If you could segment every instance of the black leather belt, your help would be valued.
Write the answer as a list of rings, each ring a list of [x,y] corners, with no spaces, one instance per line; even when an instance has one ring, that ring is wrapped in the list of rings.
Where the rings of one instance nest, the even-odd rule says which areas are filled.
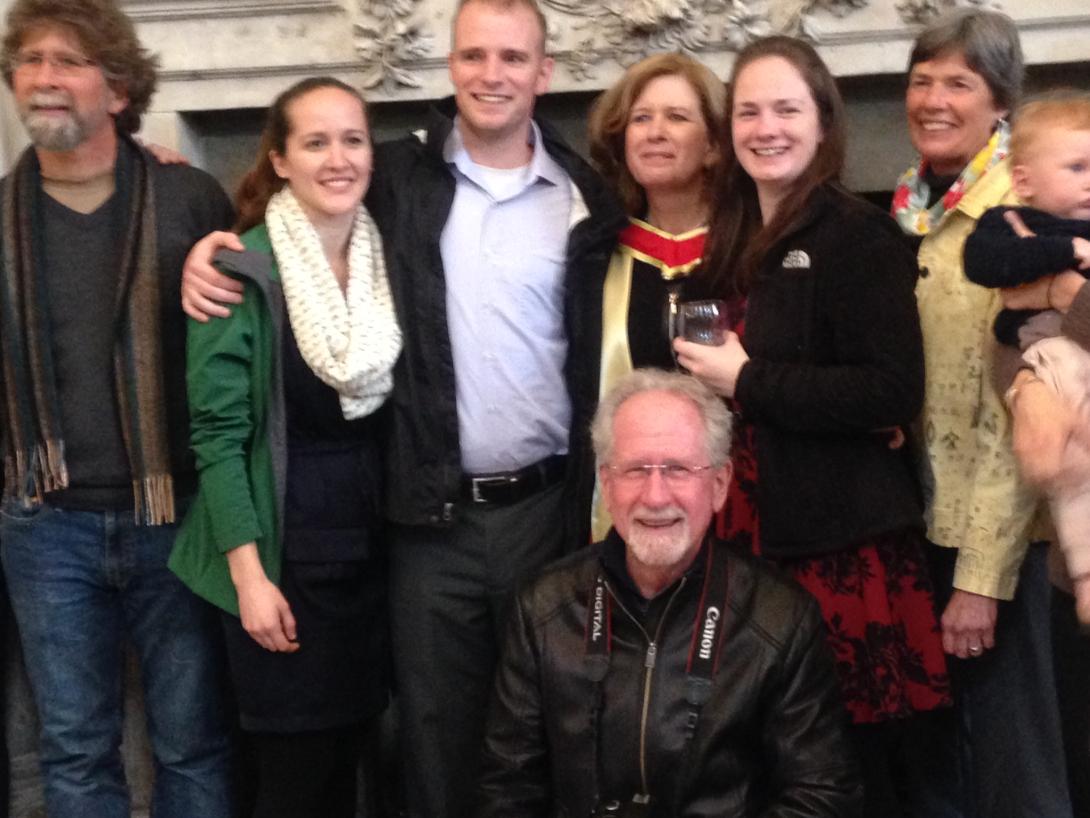
[[[567,455],[552,455],[526,467],[515,471],[473,476],[467,475],[462,477],[461,491],[463,498],[475,504],[491,504],[504,505],[518,502],[562,480],[566,472]]]

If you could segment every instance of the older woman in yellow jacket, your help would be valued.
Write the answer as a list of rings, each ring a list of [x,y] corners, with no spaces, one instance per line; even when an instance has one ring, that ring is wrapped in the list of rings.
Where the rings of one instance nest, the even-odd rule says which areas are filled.
[[[939,19],[921,32],[911,54],[906,100],[909,135],[920,156],[920,163],[903,174],[894,193],[893,214],[907,233],[919,238],[917,296],[923,333],[927,379],[921,429],[924,478],[929,487],[928,518],[932,571],[940,604],[944,648],[949,656],[957,719],[957,756],[948,742],[934,742],[933,752],[951,751],[949,768],[958,771],[964,814],[1003,818],[1071,815],[1063,767],[1047,760],[1060,757],[1059,727],[1052,678],[1044,547],[1029,547],[1038,499],[1020,478],[1011,445],[1010,420],[992,378],[994,343],[991,326],[1001,304],[997,293],[968,282],[962,267],[962,247],[985,209],[1015,201],[1006,157],[1009,132],[1006,120],[1019,94],[1024,71],[1017,29],[1006,15],[980,9],[959,9]]]

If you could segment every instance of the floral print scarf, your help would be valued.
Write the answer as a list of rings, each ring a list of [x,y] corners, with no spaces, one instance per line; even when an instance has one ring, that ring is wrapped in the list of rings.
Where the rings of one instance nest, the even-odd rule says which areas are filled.
[[[892,214],[906,233],[919,236],[927,235],[942,220],[946,213],[955,208],[968,189],[1006,156],[1009,150],[1010,127],[1005,120],[1000,120],[989,141],[968,164],[948,191],[931,207],[927,206],[931,190],[925,180],[926,160],[922,160],[917,167],[908,169],[900,178],[895,189],[891,210]]]

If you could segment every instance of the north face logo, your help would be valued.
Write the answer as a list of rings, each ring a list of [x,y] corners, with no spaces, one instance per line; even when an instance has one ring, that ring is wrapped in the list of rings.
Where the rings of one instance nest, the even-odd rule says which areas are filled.
[[[786,269],[809,269],[811,266],[810,256],[804,251],[800,250],[791,250],[786,254],[782,263],[782,267]]]

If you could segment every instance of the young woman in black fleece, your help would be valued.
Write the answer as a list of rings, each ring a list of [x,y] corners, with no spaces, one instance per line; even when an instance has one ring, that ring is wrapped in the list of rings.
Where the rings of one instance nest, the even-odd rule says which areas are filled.
[[[886,430],[911,423],[924,398],[922,342],[913,292],[916,269],[911,249],[890,217],[846,193],[837,182],[843,164],[844,124],[842,102],[828,70],[810,46],[788,37],[773,37],[747,46],[735,63],[728,99],[730,123],[715,193],[707,270],[722,297],[745,298],[745,321],[719,348],[675,341],[679,363],[732,402],[739,415],[734,456],[736,481],[728,504],[727,537],[776,561],[818,599],[824,614],[864,772],[867,815],[903,815],[908,764],[893,763],[892,749],[917,713],[949,704],[949,689],[924,558],[921,494],[908,456]]]

